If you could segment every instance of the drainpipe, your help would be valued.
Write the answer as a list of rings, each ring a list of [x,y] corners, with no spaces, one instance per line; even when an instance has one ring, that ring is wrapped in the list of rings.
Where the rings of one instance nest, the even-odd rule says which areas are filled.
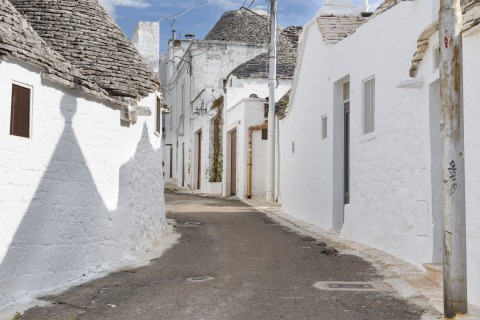
[[[252,148],[253,144],[252,140],[253,136],[253,131],[268,129],[268,121],[266,121],[261,125],[253,126],[249,127],[248,132],[248,149],[247,170],[247,199],[251,199],[252,195]]]

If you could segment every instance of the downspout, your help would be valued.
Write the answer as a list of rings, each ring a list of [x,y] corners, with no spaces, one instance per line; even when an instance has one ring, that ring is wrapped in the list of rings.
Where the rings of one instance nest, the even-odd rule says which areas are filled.
[[[248,132],[248,149],[247,170],[247,199],[251,199],[252,195],[252,152],[253,140],[252,142],[253,136],[253,131],[263,130],[268,129],[268,121],[265,121],[263,124],[249,127]]]

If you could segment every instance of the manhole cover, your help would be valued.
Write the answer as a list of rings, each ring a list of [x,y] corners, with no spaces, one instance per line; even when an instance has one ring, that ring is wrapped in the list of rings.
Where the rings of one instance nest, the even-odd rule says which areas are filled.
[[[214,279],[213,277],[205,276],[200,276],[196,277],[188,278],[187,281],[192,282],[203,282],[210,281]]]
[[[350,291],[388,291],[386,292],[392,291],[392,288],[388,285],[382,282],[377,282],[373,283],[369,282],[344,282],[327,281],[323,282],[318,282],[314,284],[314,287],[320,290],[335,291],[339,290]]]
[[[328,287],[332,289],[374,289],[374,287],[370,284],[352,284],[340,283],[342,284],[336,283],[331,283],[327,285],[329,286]]]

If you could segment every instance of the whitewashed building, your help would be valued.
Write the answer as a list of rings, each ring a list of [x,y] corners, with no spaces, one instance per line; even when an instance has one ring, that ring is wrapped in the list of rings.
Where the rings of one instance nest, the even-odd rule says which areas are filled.
[[[268,16],[263,12],[242,9],[234,11],[226,12],[203,40],[188,39],[184,40],[170,40],[168,58],[162,59],[170,64],[164,68],[168,73],[164,90],[165,98],[171,107],[171,113],[166,118],[165,133],[166,177],[179,187],[220,195],[222,189],[221,172],[223,109],[224,81],[228,74],[239,65],[266,51],[268,40]]]
[[[288,150],[280,154],[281,170],[281,201],[287,213],[327,229],[338,229],[343,236],[389,252],[421,267],[425,263],[440,263],[442,259],[442,217],[440,204],[442,180],[440,170],[440,120],[438,32],[436,23],[439,7],[439,0],[384,1],[373,14],[363,14],[348,0],[332,0],[326,2],[311,22],[305,26],[301,42],[298,65],[286,118],[280,122],[281,150]],[[462,1],[465,22],[464,43],[464,79],[466,166],[468,285],[470,302],[480,306],[480,217],[477,213],[480,207],[478,194],[480,174],[477,164],[480,160],[480,146],[478,142],[480,119],[477,103],[480,97],[478,74],[479,70],[480,36],[478,1]]]
[[[161,75],[165,80],[164,95],[171,108],[171,114],[166,117],[165,134],[165,147],[166,181],[171,181],[179,187],[214,194],[245,196],[246,180],[247,135],[249,126],[263,123],[263,107],[264,99],[268,94],[268,65],[267,48],[269,40],[269,15],[263,11],[254,11],[244,8],[238,10],[226,12],[203,40],[196,40],[191,36],[184,40],[172,39],[169,43],[169,52],[162,59],[161,69],[168,76]],[[283,64],[279,64],[280,74],[278,92],[279,98],[290,89],[297,50],[298,28],[279,29],[279,42],[283,50]],[[261,183],[264,170],[258,170],[256,196],[264,193]],[[247,110],[239,104],[257,95],[254,106]],[[264,156],[260,155],[255,158],[260,161]],[[241,132],[236,130],[241,122]],[[239,147],[231,148],[232,138],[235,146]],[[237,167],[236,159],[244,159],[239,162]],[[261,141],[256,145],[261,149]]]
[[[0,308],[52,289],[79,282],[148,250],[166,227],[163,190],[161,142],[159,127],[163,102],[160,94],[161,86],[157,76],[142,59],[138,52],[115,23],[95,0],[32,1],[24,0],[0,0],[0,107],[2,114],[0,125]]]
[[[223,187],[222,194],[227,196],[235,195],[239,198],[265,198],[266,188],[268,124],[269,66],[269,58],[268,53],[263,53],[237,67],[227,77],[225,83],[225,101],[223,157]],[[276,103],[291,89],[298,52],[298,35],[301,31],[301,27],[292,27],[281,30],[277,50],[277,84],[275,92]],[[278,139],[276,139],[277,155],[278,159],[279,148]],[[275,181],[279,181],[278,170]]]

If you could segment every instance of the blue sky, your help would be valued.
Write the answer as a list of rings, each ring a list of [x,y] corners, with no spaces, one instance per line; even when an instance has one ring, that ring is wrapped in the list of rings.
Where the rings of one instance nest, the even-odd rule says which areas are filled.
[[[158,21],[207,2],[206,0],[99,0],[120,26],[129,38],[131,38],[133,30],[139,21]],[[239,9],[244,3],[247,8],[252,2],[252,0],[213,0],[210,4],[195,10],[191,11],[180,17],[175,18],[176,24],[176,29],[182,36],[185,34],[195,34],[197,39],[202,39],[220,18],[222,14],[226,11]],[[324,0],[277,0],[279,21],[280,25],[284,27],[291,25],[303,25],[309,21],[319,9]],[[171,26],[172,20],[161,21],[161,50],[164,51],[168,40],[171,36]],[[261,9],[267,9],[269,3],[265,0],[255,0],[250,8]],[[370,7],[375,6],[378,0],[370,0]],[[354,0],[356,5],[360,5],[361,0]]]

